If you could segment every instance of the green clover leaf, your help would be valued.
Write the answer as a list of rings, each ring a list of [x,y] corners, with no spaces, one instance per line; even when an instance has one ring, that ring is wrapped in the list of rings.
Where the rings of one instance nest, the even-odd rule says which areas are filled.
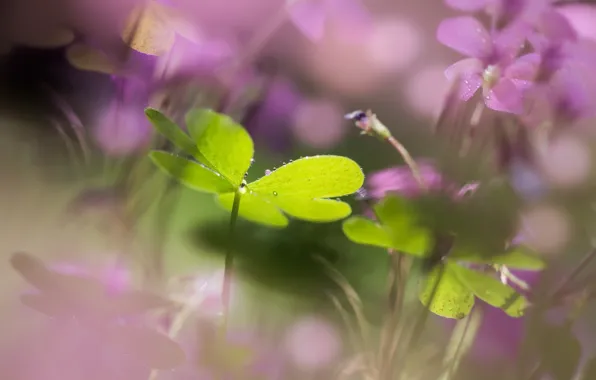
[[[423,286],[419,295],[419,299],[432,312],[442,317],[459,319],[463,318],[469,314],[474,304],[475,297],[494,307],[500,308],[511,317],[522,317],[528,303],[525,297],[519,294],[512,288],[487,274],[481,273],[457,264],[448,260],[443,264],[434,268],[423,281]],[[434,286],[437,286],[434,296],[432,297]],[[443,274],[439,276],[441,269]]]
[[[448,264],[452,271],[463,285],[468,289],[477,297],[490,305],[501,309],[510,316],[515,317],[521,317],[524,313],[527,303],[526,298],[519,294],[512,288],[504,284],[495,278],[490,276],[459,265]]]
[[[391,196],[386,198],[374,207],[375,212],[379,219],[380,224],[364,218],[355,216],[345,221],[343,225],[343,231],[349,239],[357,243],[395,249],[406,254],[422,257],[427,254],[433,243],[433,238],[429,231],[419,225],[417,212],[407,200],[395,196]]]
[[[522,316],[527,303],[526,299],[510,287],[489,275],[466,268],[466,263],[493,265],[503,265],[514,269],[539,270],[544,267],[544,262],[523,246],[515,246],[498,255],[490,256],[468,253],[471,251],[458,244],[458,239],[456,235],[455,245],[449,253],[447,262],[441,264],[444,271],[432,302],[430,298],[434,287],[437,282],[440,267],[435,267],[425,279],[422,291],[419,295],[420,300],[435,314],[449,318],[462,318],[469,314],[474,303],[474,297],[501,309],[510,316],[517,317]],[[432,250],[433,241],[431,229],[425,228],[415,203],[393,195],[386,198],[374,207],[379,223],[360,216],[354,216],[343,222],[343,233],[351,240],[357,243],[391,249],[420,258],[425,258]]]
[[[432,269],[423,281],[423,285],[419,295],[420,300],[432,313],[446,318],[461,319],[468,315],[471,311],[474,304],[474,293],[464,285],[459,279],[452,265],[446,265],[442,268],[438,266]]]
[[[217,195],[218,201],[225,208],[233,212],[235,198],[240,194],[242,200],[239,205],[238,215],[248,220],[274,227],[285,227],[288,223],[288,216],[314,222],[330,222],[350,216],[351,208],[347,203],[329,198],[338,197],[356,192],[363,184],[364,176],[358,164],[345,157],[329,155],[306,157],[294,161],[249,184],[244,183],[245,175],[251,164],[254,151],[253,142],[246,130],[229,117],[210,110],[193,110],[186,115],[186,122],[190,136],[184,133],[179,127],[156,109],[147,109],[145,113],[155,128],[159,132],[185,153],[193,157],[194,161],[167,152],[153,151],[149,156],[160,169],[191,189]]]

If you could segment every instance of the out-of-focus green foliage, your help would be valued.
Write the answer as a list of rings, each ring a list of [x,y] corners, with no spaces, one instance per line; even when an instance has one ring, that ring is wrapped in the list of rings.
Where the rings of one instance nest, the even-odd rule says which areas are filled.
[[[475,296],[493,306],[501,308],[509,315],[516,317],[522,316],[527,301],[512,288],[502,283],[489,274],[478,272],[461,265],[466,262],[487,265],[509,265],[513,268],[536,270],[542,269],[544,265],[543,261],[520,246],[505,250],[500,254],[486,255],[469,249],[467,245],[457,243],[466,239],[467,235],[454,234],[454,244],[445,252],[439,252],[437,258],[434,249],[437,225],[425,223],[430,217],[424,214],[432,211],[423,207],[419,207],[417,202],[391,195],[373,207],[379,223],[360,217],[353,217],[343,222],[343,230],[347,237],[357,243],[388,248],[442,265],[443,274],[439,276],[440,268],[435,266],[427,276],[423,283],[420,299],[433,313],[450,318],[462,318],[468,315],[473,305]],[[459,231],[457,228],[450,230],[445,227],[439,231]]]

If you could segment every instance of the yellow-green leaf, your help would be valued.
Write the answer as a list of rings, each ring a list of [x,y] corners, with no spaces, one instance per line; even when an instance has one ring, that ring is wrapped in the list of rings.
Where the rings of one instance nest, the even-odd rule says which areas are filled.
[[[195,143],[187,134],[182,131],[178,125],[177,125],[157,109],[148,108],[144,110],[147,117],[155,129],[178,148],[187,153],[194,156],[195,158],[200,159],[201,157]]]
[[[186,114],[186,125],[198,150],[206,162],[197,157],[201,161],[208,166],[213,168],[225,177],[236,187],[240,185],[250,165],[254,152],[253,142],[247,131],[230,117],[213,111],[196,109]]]
[[[406,199],[395,196],[391,196],[386,198],[374,208],[380,221],[387,229],[391,235],[392,243],[392,247],[406,253],[418,256],[424,256],[428,254],[432,246],[433,242],[432,236],[428,230],[418,225],[416,212]]]
[[[284,227],[288,225],[288,220],[279,209],[279,208],[265,198],[249,192],[247,192],[241,196],[239,207],[239,216],[251,221],[275,227]],[[218,200],[223,207],[231,212],[235,193],[231,192],[218,195]]]
[[[449,264],[443,268],[439,267],[435,267],[427,276],[424,280],[422,290],[419,294],[420,301],[433,313],[440,316],[453,319],[461,319],[467,316],[471,311],[474,304],[474,294],[465,286],[459,280]],[[437,285],[433,297],[433,291]]]
[[[345,218],[351,214],[351,208],[349,204],[340,201],[328,199],[311,199],[299,197],[281,197],[277,199],[272,196],[271,201],[289,215],[299,219],[314,222],[331,222]]]
[[[234,187],[225,179],[217,173],[205,167],[199,163],[190,161],[181,157],[166,152],[158,151],[154,151],[150,153],[150,157],[155,164],[163,171],[176,179],[185,186],[197,191],[217,194],[225,192],[234,191]]]
[[[520,295],[512,288],[502,283],[494,277],[454,264],[447,264],[460,281],[463,284],[477,297],[492,306],[500,308],[506,313],[513,317],[521,317],[527,305],[527,301],[524,296]]]
[[[345,235],[354,242],[361,244],[377,246],[385,248],[393,248],[390,233],[380,225],[366,218],[358,216],[354,216],[344,222],[342,228]]]
[[[336,197],[355,193],[362,185],[365,177],[359,165],[349,158],[331,155],[319,155],[321,156],[306,157],[296,160],[285,165],[248,185],[251,190],[262,194],[273,195],[279,198],[287,196],[297,198],[301,197],[307,199]]]

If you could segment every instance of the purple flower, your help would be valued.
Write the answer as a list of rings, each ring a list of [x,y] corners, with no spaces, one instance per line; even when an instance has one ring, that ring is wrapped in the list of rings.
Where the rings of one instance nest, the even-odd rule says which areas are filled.
[[[264,143],[272,149],[278,151],[285,149],[290,143],[292,118],[296,109],[302,100],[302,95],[292,82],[282,77],[272,78],[269,83],[265,85],[264,93],[261,99],[257,101],[257,105],[247,114],[246,127],[255,139],[257,143]]]
[[[152,129],[143,111],[148,101],[150,91],[148,85],[139,78],[131,77],[113,77],[118,94],[101,113],[97,119],[92,132],[96,143],[105,154],[113,156],[123,156],[136,153],[148,147],[151,141]]]
[[[549,6],[552,0],[446,0],[447,5],[455,9],[470,12],[484,11],[493,19],[493,25],[499,29],[515,21],[522,21],[532,23],[541,12],[543,10]]]
[[[372,23],[371,17],[368,12],[362,5],[359,0],[290,0],[288,9],[290,17],[295,26],[307,37],[313,41],[317,41],[321,39],[325,31],[326,22],[330,19],[336,20],[342,27],[342,36],[347,35],[349,39],[363,38],[363,31],[370,30]]]
[[[367,177],[365,186],[367,190],[367,195],[373,199],[381,199],[390,194],[398,194],[407,197],[416,197],[422,195],[425,190],[420,187],[411,170],[408,166],[401,166],[385,169],[371,174]],[[421,176],[424,181],[428,191],[433,192],[446,192],[455,198],[458,198],[475,190],[478,185],[474,183],[468,184],[462,187],[449,180],[442,175],[430,161],[419,161],[418,166]]]
[[[525,124],[532,126],[539,126],[545,123],[569,125],[579,120],[596,116],[596,77],[594,73],[569,67],[555,72],[549,82],[538,85],[527,93],[528,112],[523,119]]]
[[[502,31],[491,33],[475,18],[466,16],[444,20],[438,27],[437,36],[438,40],[445,45],[469,57],[460,61],[449,67],[446,71],[446,76],[451,80],[459,78],[460,87],[459,95],[462,100],[467,101],[482,87],[485,105],[494,110],[518,114],[523,113],[523,94],[532,84],[539,56],[535,54],[528,54],[515,59],[528,30],[526,24],[521,23],[513,25]]]

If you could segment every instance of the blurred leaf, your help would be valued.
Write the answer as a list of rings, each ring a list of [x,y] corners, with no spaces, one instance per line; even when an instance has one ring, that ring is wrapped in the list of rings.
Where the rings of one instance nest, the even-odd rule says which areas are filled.
[[[375,206],[375,211],[380,221],[388,230],[391,236],[392,242],[392,247],[402,252],[418,256],[424,256],[428,254],[432,244],[433,240],[429,231],[418,224],[419,218],[415,209],[406,199],[395,196],[389,196]]]
[[[366,218],[358,216],[354,216],[343,222],[343,233],[351,240],[359,244],[371,245],[386,248],[392,248],[391,238],[388,232],[380,225]]]
[[[248,192],[242,196],[239,208],[239,215],[244,218],[251,221],[271,226],[272,227],[284,227],[288,225],[288,220],[279,209],[277,206],[267,200],[266,198],[260,197],[256,194],[251,192]],[[231,211],[233,205],[234,193],[226,193],[219,195],[218,199],[220,204],[229,211]]]
[[[306,199],[337,197],[356,192],[363,185],[364,175],[359,165],[346,157],[329,155],[321,155],[310,157],[304,157],[289,163],[275,170],[269,174],[251,183],[248,187],[253,191],[278,197],[290,196],[295,198],[302,197]]]
[[[11,262],[12,267],[28,282],[39,290],[50,289],[54,286],[55,277],[53,272],[48,269],[42,261],[29,254],[21,252],[19,252],[12,255]]]
[[[582,380],[589,380],[596,379],[596,357],[592,357],[587,363],[584,368],[583,373]]]
[[[463,285],[467,287],[477,297],[490,305],[501,309],[510,316],[515,317],[521,317],[524,313],[527,303],[525,297],[519,294],[512,288],[502,283],[498,280],[485,274],[454,264],[448,264],[452,271]]]
[[[506,244],[514,236],[519,212],[519,200],[516,194],[505,184],[495,181],[485,186],[480,186],[473,195],[456,202],[448,197],[440,195],[430,195],[418,198],[412,201],[418,211],[420,223],[437,233],[457,236],[454,249],[466,252],[474,252],[474,256],[489,258],[493,256],[502,254],[506,249]]]
[[[174,368],[183,364],[186,360],[184,352],[177,343],[165,335],[144,327],[125,326],[110,326],[107,331],[108,337],[108,341],[114,346],[114,350],[121,354],[137,358],[147,365],[149,368],[165,370]]]
[[[168,14],[164,10],[165,6],[155,1],[151,0],[144,4],[133,9],[126,21],[122,36],[123,41],[133,49],[144,54],[158,56],[163,54],[170,50],[175,41],[175,33],[168,21]]]
[[[537,347],[539,351],[542,366],[546,372],[550,373],[554,380],[566,380],[573,379],[580,362],[581,352],[581,346],[574,334],[569,325],[562,325],[558,326],[550,325],[544,325],[537,337]]]
[[[454,248],[454,250],[450,257],[455,258],[474,263],[495,264],[504,265],[510,268],[528,270],[542,270],[546,265],[543,259],[532,253],[525,247],[521,246],[517,246],[510,249],[506,252],[500,255],[496,255],[489,257],[485,257],[475,254],[470,254]]]
[[[474,304],[474,294],[463,284],[459,280],[451,265],[445,265],[443,269],[437,266],[430,272],[424,280],[422,290],[419,295],[420,301],[433,313],[443,317],[455,319],[461,319],[467,316],[470,312]],[[436,290],[433,297],[433,291],[436,285]]]
[[[175,178],[187,187],[197,191],[218,194],[224,192],[229,192],[234,191],[234,187],[225,179],[219,174],[207,168],[199,163],[190,161],[184,158],[162,151],[154,151],[150,153],[150,157],[153,161],[161,170]]]
[[[48,269],[42,261],[26,253],[15,253],[11,259],[11,263],[14,269],[18,271],[28,282],[37,288],[43,293],[53,295],[59,295],[69,302],[73,301],[77,301],[88,298],[93,299],[102,296],[104,292],[102,284],[97,280],[91,278],[74,275],[68,275],[54,272]]]
[[[198,159],[201,157],[197,157],[198,150],[193,140],[185,133],[177,125],[158,110],[151,108],[147,108],[144,112],[156,130],[177,147],[183,151]]]
[[[116,68],[112,61],[101,51],[81,43],[74,43],[67,48],[66,53],[66,57],[69,63],[74,67],[81,70],[97,72],[107,74],[115,74]]]
[[[23,45],[38,48],[48,48],[50,49],[63,47],[73,42],[75,38],[75,34],[72,30],[61,27],[54,27],[46,30],[32,29],[31,32],[24,36],[17,36],[17,42]]]
[[[204,162],[201,158],[197,159],[218,172],[237,188],[242,182],[246,173],[250,166],[254,151],[253,141],[247,131],[228,116],[209,110],[196,109],[189,112],[186,116],[187,127],[198,150],[204,158]]]

